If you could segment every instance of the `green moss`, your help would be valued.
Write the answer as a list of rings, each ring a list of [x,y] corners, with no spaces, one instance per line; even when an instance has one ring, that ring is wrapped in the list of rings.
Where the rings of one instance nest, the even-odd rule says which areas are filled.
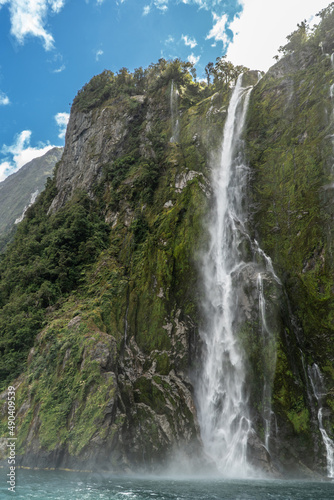
[[[287,412],[288,417],[293,426],[296,433],[298,434],[302,432],[307,432],[309,429],[309,412],[306,408],[302,408],[300,411],[296,410],[292,410]]]
[[[152,380],[145,377],[141,377],[137,379],[134,385],[134,396],[135,402],[139,403],[143,403],[151,407],[155,412],[164,414],[166,411],[166,402],[164,394],[160,387],[153,382]]]
[[[156,371],[162,375],[168,375],[170,371],[171,367],[171,362],[169,353],[165,352],[156,357]]]

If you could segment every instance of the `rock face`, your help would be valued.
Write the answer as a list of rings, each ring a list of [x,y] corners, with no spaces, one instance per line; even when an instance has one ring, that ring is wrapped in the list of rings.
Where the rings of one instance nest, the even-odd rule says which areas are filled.
[[[137,70],[132,76],[123,69],[117,77],[109,71],[95,77],[75,98],[68,127],[65,150],[53,179],[20,226],[16,240],[0,263],[0,325],[4,332],[1,349],[7,363],[0,363],[5,388],[9,383],[17,388],[17,459],[24,465],[87,468],[120,471],[165,469],[180,456],[192,469],[211,470],[215,467],[203,453],[193,388],[201,365],[201,287],[198,256],[209,243],[206,222],[211,202],[210,170],[219,157],[222,133],[231,90],[218,82],[209,87],[193,82],[184,63],[160,61],[144,72]],[[323,431],[334,440],[333,269],[332,244],[334,211],[331,194],[333,182],[333,96],[334,72],[330,57],[319,48],[320,38],[328,48],[334,47],[331,31],[333,13],[330,8],[317,31],[308,39],[298,29],[285,49],[286,55],[258,82],[251,95],[244,140],[250,175],[248,198],[248,237],[240,251],[244,255],[258,255],[253,264],[237,270],[233,279],[238,283],[240,314],[235,326],[247,358],[250,410],[253,426],[247,449],[249,463],[270,475],[327,475],[328,467]],[[6,436],[6,391],[1,396],[3,436]],[[266,330],[259,314],[260,293],[265,299]],[[271,390],[265,389],[271,410],[269,418],[263,404],[265,379]],[[275,273],[263,271],[261,285],[258,280],[258,266],[268,270],[270,256]],[[171,92],[177,92],[177,108],[170,109]],[[269,437],[264,423],[270,419]],[[319,404],[323,411],[320,431]],[[321,398],[314,388],[321,385]],[[317,385],[311,377],[319,373]],[[178,122],[177,136],[172,132]]]
[[[122,154],[122,143],[129,131],[129,124],[134,118],[133,114],[128,102],[116,101],[107,106],[87,113],[78,111],[71,114],[67,130],[66,146],[63,158],[57,172],[57,185],[58,193],[51,204],[50,211],[57,211],[71,198],[75,189],[80,189],[92,194],[92,189],[97,183],[101,177],[103,165],[112,159]],[[140,111],[141,101],[133,99],[134,103],[138,105]]]

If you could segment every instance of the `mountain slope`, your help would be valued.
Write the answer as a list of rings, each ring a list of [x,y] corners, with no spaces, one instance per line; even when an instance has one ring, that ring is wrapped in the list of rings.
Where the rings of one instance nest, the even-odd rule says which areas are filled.
[[[53,172],[54,167],[61,157],[64,148],[53,148],[44,155],[31,161],[25,165],[17,172],[11,175],[0,183],[0,242],[4,240],[5,235],[12,227],[15,223],[21,219],[24,212],[29,205],[34,202],[38,194],[44,189],[47,177],[51,177]]]

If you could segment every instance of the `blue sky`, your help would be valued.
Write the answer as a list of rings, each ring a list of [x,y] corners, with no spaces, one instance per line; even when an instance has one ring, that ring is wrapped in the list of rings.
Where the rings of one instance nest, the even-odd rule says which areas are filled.
[[[52,147],[64,145],[64,136],[72,101],[79,89],[95,75],[108,68],[115,72],[125,66],[131,71],[140,66],[145,67],[163,57],[167,59],[178,57],[195,63],[198,77],[204,77],[204,68],[207,63],[226,53],[230,61],[256,69],[267,70],[271,64],[279,46],[285,43],[285,37],[295,29],[297,23],[305,19],[309,19],[328,4],[328,0],[127,0],[0,0],[0,181],[33,158],[42,154]]]

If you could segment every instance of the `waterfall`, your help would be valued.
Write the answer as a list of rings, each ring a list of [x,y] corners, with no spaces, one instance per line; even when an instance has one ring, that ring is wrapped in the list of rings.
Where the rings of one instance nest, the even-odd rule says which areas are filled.
[[[330,87],[330,98],[333,99],[334,95],[334,85],[333,83]]]
[[[264,445],[268,451],[272,425],[276,420],[271,408],[272,385],[276,364],[276,337],[272,327],[274,321],[268,313],[270,309],[265,299],[265,283],[270,283],[272,292],[282,285],[274,271],[271,260],[248,234],[246,226],[247,216],[245,209],[249,170],[244,160],[242,135],[252,87],[243,88],[241,74],[232,93],[224,129],[220,160],[212,172],[213,203],[209,225],[210,235],[208,249],[203,256],[201,268],[203,286],[202,295],[203,327],[200,332],[203,345],[201,371],[195,384],[198,415],[204,450],[215,463],[219,471],[226,476],[245,477],[257,474],[248,457],[248,444],[254,441],[255,432],[249,407],[250,387],[248,353],[244,352],[240,335],[247,314],[253,318],[253,325],[259,325],[259,332],[254,335],[261,335],[260,351],[262,371],[256,383],[262,384],[262,394],[258,394],[258,401],[262,408],[262,417],[264,424]],[[259,344],[255,338],[254,346]],[[256,440],[261,445],[260,438]]]
[[[172,80],[170,92],[170,109],[171,113],[172,135],[169,141],[173,143],[178,142],[179,136],[179,121],[177,117],[178,109],[178,91],[176,86],[174,86],[174,81]]]
[[[202,267],[204,292],[203,307],[205,318],[205,330],[200,332],[203,342],[203,368],[197,384],[197,403],[199,420],[204,449],[217,465],[218,469],[225,474],[233,476],[247,475],[249,470],[246,458],[248,436],[252,428],[248,407],[248,399],[245,387],[245,366],[244,355],[235,335],[233,326],[237,318],[236,298],[233,283],[234,274],[244,265],[239,252],[240,235],[238,227],[243,225],[243,212],[242,205],[248,172],[246,165],[242,162],[241,139],[251,88],[242,88],[242,76],[239,76],[230,101],[224,132],[220,164],[213,172],[212,181],[214,192],[214,203],[210,233],[210,246],[203,258]]]
[[[36,191],[31,194],[31,197],[29,202],[28,205],[25,206],[21,216],[20,217],[16,219],[14,223],[16,224],[21,223],[29,207],[33,205],[35,202],[39,193],[39,191],[37,188]]]
[[[323,424],[323,408],[322,403],[325,395],[323,378],[318,365],[314,363],[312,367],[308,366],[308,373],[312,388],[313,392],[318,404],[318,413],[317,415],[319,428],[326,451],[327,459],[327,474],[329,478],[334,478],[334,444],[333,440],[331,440],[326,431]]]

